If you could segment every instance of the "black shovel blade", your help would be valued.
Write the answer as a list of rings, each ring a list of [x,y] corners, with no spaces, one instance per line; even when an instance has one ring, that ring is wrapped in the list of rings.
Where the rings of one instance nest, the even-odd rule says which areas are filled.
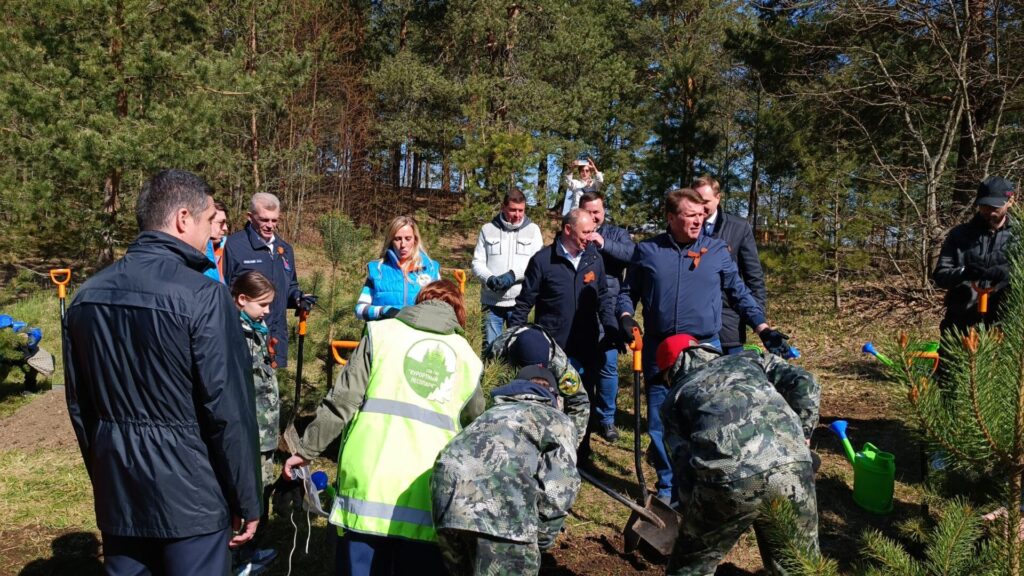
[[[650,522],[636,512],[632,513],[624,529],[625,549],[627,553],[640,549],[644,552],[652,552],[662,558],[668,557],[671,553],[678,534],[682,518],[680,514],[659,499],[649,495],[645,502],[645,509],[661,520],[664,526],[660,527]]]

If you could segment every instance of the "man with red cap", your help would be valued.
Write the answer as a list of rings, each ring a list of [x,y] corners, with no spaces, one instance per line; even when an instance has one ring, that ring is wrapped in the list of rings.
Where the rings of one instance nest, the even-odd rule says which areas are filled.
[[[691,335],[677,334],[662,341],[654,356],[671,389],[660,413],[665,426],[664,444],[673,465],[675,492],[683,517],[679,535],[668,564],[667,575],[714,575],[717,566],[751,524],[755,530],[764,566],[779,571],[764,538],[760,504],[781,497],[790,501],[795,511],[798,545],[817,549],[817,512],[810,438],[817,424],[820,387],[814,375],[772,354],[749,351],[723,356],[716,346],[701,343]]]

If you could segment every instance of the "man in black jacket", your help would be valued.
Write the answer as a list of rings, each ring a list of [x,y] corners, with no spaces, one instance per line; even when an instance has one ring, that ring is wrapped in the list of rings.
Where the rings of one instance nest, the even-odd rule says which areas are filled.
[[[510,329],[526,324],[530,310],[535,308],[534,323],[543,328],[565,352],[580,374],[588,394],[592,397],[597,386],[604,357],[599,348],[600,335],[615,329],[614,303],[607,295],[607,283],[603,262],[590,238],[595,229],[594,219],[587,213],[577,208],[568,212],[562,219],[562,233],[556,237],[552,245],[545,246],[532,257],[527,266],[523,286],[509,320]],[[594,423],[593,411],[587,433],[579,451],[581,461],[589,456],[589,434]]]
[[[764,276],[751,226],[743,219],[726,213],[720,207],[721,195],[719,183],[707,174],[694,181],[691,186],[707,201],[705,208],[706,215],[703,234],[726,242],[732,260],[736,263],[741,278],[763,311],[766,310],[766,292]],[[723,351],[727,354],[736,354],[742,351],[747,337],[747,327],[723,290],[722,329],[719,336]]]
[[[141,232],[123,258],[89,279],[77,293],[67,313],[64,352],[68,410],[92,485],[97,523],[103,537],[106,574],[227,574],[230,566],[228,550],[253,538],[261,511],[260,470],[251,367],[236,310],[226,286],[202,275],[212,264],[204,254],[215,212],[208,185],[198,176],[181,170],[165,170],[154,175],[143,187],[135,210]],[[242,531],[232,537],[231,526]]]
[[[596,246],[604,264],[608,288],[606,297],[613,302],[617,301],[625,271],[631,260],[636,246],[627,231],[606,221],[605,198],[600,192],[592,191],[583,193],[580,199],[580,209],[590,214],[597,228],[588,241]],[[616,401],[618,390],[618,353],[623,340],[617,327],[603,335],[600,345],[604,358],[596,394],[593,400],[599,434],[607,441],[614,442],[620,437],[614,424],[617,405]]]
[[[946,313],[939,327],[943,333],[955,327],[962,332],[979,323],[989,325],[999,321],[1002,310],[1002,301],[1009,283],[1009,266],[1007,247],[1016,233],[1016,222],[1008,215],[1016,190],[1016,184],[1000,177],[990,177],[980,184],[975,204],[977,212],[971,220],[952,229],[943,244],[932,278],[937,286],[947,290],[945,299]],[[987,312],[982,312],[979,305],[980,293],[991,291],[988,295]]]

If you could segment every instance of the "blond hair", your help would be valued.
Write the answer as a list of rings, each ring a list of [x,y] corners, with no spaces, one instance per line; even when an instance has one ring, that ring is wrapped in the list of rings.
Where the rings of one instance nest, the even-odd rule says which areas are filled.
[[[388,250],[391,249],[392,242],[400,229],[406,226],[410,227],[413,233],[416,244],[416,249],[411,257],[409,261],[409,270],[418,270],[423,268],[423,264],[421,254],[426,254],[426,250],[421,237],[417,222],[412,216],[403,215],[394,218],[388,227],[380,253],[380,258],[386,262]]]

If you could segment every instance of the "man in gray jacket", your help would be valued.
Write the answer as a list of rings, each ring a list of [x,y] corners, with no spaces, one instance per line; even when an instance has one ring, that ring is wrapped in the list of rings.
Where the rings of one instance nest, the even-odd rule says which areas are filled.
[[[481,282],[481,300],[483,312],[484,350],[501,334],[515,305],[529,260],[543,245],[541,230],[525,214],[527,200],[520,190],[512,187],[505,196],[499,213],[493,220],[482,227],[474,252],[472,263],[472,272]]]

